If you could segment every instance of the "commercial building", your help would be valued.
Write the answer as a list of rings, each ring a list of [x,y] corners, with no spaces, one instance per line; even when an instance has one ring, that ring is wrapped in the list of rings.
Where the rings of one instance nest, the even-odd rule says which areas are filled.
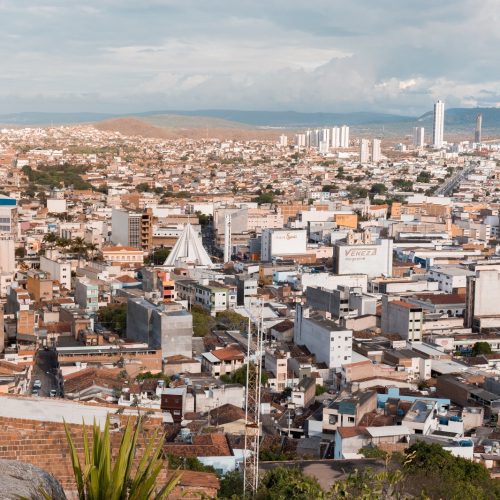
[[[28,270],[26,288],[33,297],[34,301],[37,303],[44,301],[51,301],[53,297],[53,281],[48,273],[34,270]]]
[[[15,243],[13,235],[8,233],[0,233],[0,273],[12,274],[16,271],[15,256]]]
[[[144,252],[136,247],[130,246],[123,246],[111,246],[103,247],[102,250],[103,259],[109,262],[121,264],[128,264],[133,265],[135,264],[142,265],[144,261]]]
[[[369,277],[386,276],[392,275],[393,255],[393,241],[389,239],[381,239],[372,243],[371,233],[363,233],[362,237],[357,239],[351,231],[346,240],[335,243],[333,255],[334,263],[334,274],[343,274],[360,273],[365,274]]]
[[[381,158],[381,140],[379,139],[373,139],[372,144],[372,163],[376,163],[380,162]]]
[[[466,327],[471,328],[475,331],[480,331],[490,328],[496,328],[500,327],[500,311],[499,307],[500,287],[500,271],[497,269],[482,269],[476,271],[475,276],[469,276],[467,280],[466,303],[464,323]]]
[[[296,255],[302,255],[306,254],[307,246],[307,230],[275,229],[266,229],[262,231],[261,248],[261,260],[265,262],[271,261],[275,257],[290,257]]]
[[[423,311],[422,307],[401,300],[396,296],[390,296],[384,295],[382,298],[382,304],[381,327],[383,333],[390,334],[399,334],[404,340],[420,342],[422,339],[424,321]]]

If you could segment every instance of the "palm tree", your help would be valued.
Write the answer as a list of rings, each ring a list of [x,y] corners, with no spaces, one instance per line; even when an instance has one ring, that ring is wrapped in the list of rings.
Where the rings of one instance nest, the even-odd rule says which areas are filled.
[[[93,261],[94,260],[95,252],[97,252],[99,250],[99,246],[97,244],[93,243],[87,243],[86,246],[86,251],[91,253],[91,257]]]
[[[90,445],[86,425],[83,426],[84,463],[81,463],[72,437],[69,429],[65,422],[65,429],[71,456],[73,470],[77,487],[79,500],[159,500],[166,499],[180,481],[180,474],[176,473],[169,478],[163,486],[158,485],[158,476],[166,464],[162,456],[164,435],[158,436],[157,430],[145,446],[144,452],[138,463],[134,466],[141,423],[139,418],[134,431],[131,418],[127,423],[114,464],[112,464],[109,423],[108,415],[103,432],[94,420],[92,432],[92,446]]]

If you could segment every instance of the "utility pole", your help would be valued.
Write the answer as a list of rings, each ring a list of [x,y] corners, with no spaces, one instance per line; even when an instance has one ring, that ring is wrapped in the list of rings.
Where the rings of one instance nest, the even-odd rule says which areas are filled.
[[[255,340],[252,335],[251,324],[252,315],[251,312],[251,304],[248,325],[248,336],[247,353],[246,394],[245,417],[246,422],[245,431],[244,460],[244,498],[254,498],[258,487],[260,432],[260,418],[261,384],[263,342],[262,308],[264,304],[261,302],[259,313],[257,320],[257,331]]]

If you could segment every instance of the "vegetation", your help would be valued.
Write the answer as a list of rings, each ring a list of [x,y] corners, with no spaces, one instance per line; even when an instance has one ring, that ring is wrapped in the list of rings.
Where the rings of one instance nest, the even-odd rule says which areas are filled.
[[[233,383],[237,384],[246,385],[246,380],[247,366],[246,364],[241,367],[230,374],[225,374],[220,377],[221,380],[226,383]],[[262,371],[261,376],[261,384],[266,385],[268,381],[268,377],[266,373]],[[251,373],[255,373],[255,365],[250,363],[250,367]]]
[[[472,350],[472,355],[475,356],[486,354],[491,354],[492,350],[490,344],[487,342],[476,342],[473,347]]]
[[[172,250],[168,248],[160,247],[162,248],[154,249],[150,256],[145,259],[145,263],[148,264],[159,265],[163,265],[165,261],[169,255],[171,251]]]
[[[351,184],[347,186],[347,190],[350,198],[365,198],[368,194],[368,189],[362,187],[356,184]]]
[[[273,447],[265,448],[260,448],[259,455],[259,459],[262,461],[281,461],[292,460],[297,458],[296,454],[290,451],[286,451],[282,450],[278,445]]]
[[[397,179],[393,180],[393,185],[395,189],[399,189],[405,191],[413,191],[413,182],[409,180],[401,179]]]
[[[238,330],[241,332],[248,330],[248,318],[245,317],[233,311],[228,310],[217,313],[216,318],[217,322],[225,328],[229,330]]]
[[[369,458],[375,458],[386,459],[386,458],[388,454],[387,453],[376,446],[368,446],[360,449],[358,453],[363,455],[364,457]]]
[[[253,202],[257,202],[259,205],[262,204],[269,204],[273,203],[274,199],[274,193],[272,192],[260,192],[258,196],[252,199]]]
[[[99,322],[111,330],[121,335],[125,334],[126,330],[127,318],[127,303],[121,304],[111,304],[98,310],[98,314]]]
[[[327,388],[323,385],[321,385],[317,384],[315,388],[315,395],[318,396],[324,394],[327,390]]]
[[[159,473],[166,467],[161,455],[165,436],[159,436],[157,430],[146,445],[135,469],[134,464],[136,457],[141,424],[139,419],[134,430],[131,419],[127,424],[113,465],[110,438],[110,425],[108,416],[103,432],[94,421],[92,432],[92,442],[90,442],[86,426],[83,427],[83,438],[84,452],[83,463],[78,455],[69,427],[65,423],[65,429],[71,457],[73,470],[80,500],[119,500],[124,499],[133,500],[166,499],[180,480],[180,474],[173,476],[162,486],[158,484]]]
[[[73,186],[73,188],[79,190],[92,189],[92,185],[82,178],[82,174],[85,174],[87,167],[81,166],[76,166],[65,163],[61,165],[51,165],[39,166],[35,171],[29,166],[24,166],[22,169],[24,173],[28,178],[29,182],[38,185],[47,186],[51,188],[66,186]]]
[[[220,488],[218,494],[218,499],[238,499],[243,498],[243,473],[237,470],[235,470],[225,474],[223,478],[220,481]]]
[[[261,483],[256,498],[260,500],[283,500],[287,499],[302,500],[315,500],[325,498],[324,493],[316,479],[306,475],[298,469],[278,467],[268,471],[262,478]]]
[[[162,373],[156,373],[154,374],[149,371],[141,373],[139,373],[136,377],[136,381],[139,382],[143,381],[147,379],[151,379],[164,380],[166,385],[168,386],[169,385],[171,380],[169,376]]]
[[[200,306],[194,304],[191,308],[191,312],[193,319],[193,330],[194,336],[200,337],[204,337],[205,335],[210,334],[215,327],[216,323],[215,319],[209,314]]]
[[[211,466],[206,466],[196,457],[181,457],[168,453],[167,457],[169,469],[179,469],[195,471],[200,472],[208,472],[215,473],[215,469]]]
[[[370,190],[370,194],[375,195],[383,195],[387,193],[387,187],[385,184],[379,183],[375,183],[371,186]]]
[[[432,178],[432,174],[429,172],[425,171],[421,171],[418,175],[416,179],[417,182],[424,183],[429,183]]]

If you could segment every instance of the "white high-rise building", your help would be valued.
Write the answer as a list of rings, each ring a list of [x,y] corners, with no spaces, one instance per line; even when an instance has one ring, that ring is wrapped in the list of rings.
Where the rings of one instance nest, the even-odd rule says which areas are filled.
[[[321,130],[319,129],[315,129],[313,132],[312,136],[311,147],[319,147],[320,140],[321,138]]]
[[[332,128],[331,133],[331,147],[334,148],[339,148],[340,146],[340,127],[336,126]]]
[[[320,142],[323,142],[327,144],[327,147],[329,147],[330,143],[330,129],[323,129],[322,132],[322,137]]]
[[[312,130],[307,130],[305,133],[305,146],[306,148],[310,148],[312,145]]]
[[[349,146],[349,126],[343,125],[340,128],[340,147],[343,148],[348,148]]]
[[[279,146],[282,147],[287,147],[288,141],[288,139],[286,135],[282,134],[279,138]]]
[[[5,273],[10,274],[14,273],[16,269],[15,256],[15,243],[13,235],[8,233],[0,233],[0,274]]]
[[[434,148],[441,148],[443,144],[444,130],[444,102],[438,100],[434,105],[433,128],[433,144]]]
[[[327,154],[329,151],[329,143],[326,141],[321,141],[319,145],[319,152],[322,154]]]
[[[368,163],[369,159],[369,147],[370,143],[369,140],[365,139],[361,139],[360,144],[360,164],[364,164]]]
[[[372,144],[372,163],[376,163],[380,162],[381,158],[381,140],[379,139],[373,139]]]
[[[306,134],[297,134],[295,137],[295,143],[297,147],[301,148],[306,146]]]
[[[424,127],[414,127],[413,142],[414,147],[419,148],[420,148],[424,147],[425,143],[425,131]]]

